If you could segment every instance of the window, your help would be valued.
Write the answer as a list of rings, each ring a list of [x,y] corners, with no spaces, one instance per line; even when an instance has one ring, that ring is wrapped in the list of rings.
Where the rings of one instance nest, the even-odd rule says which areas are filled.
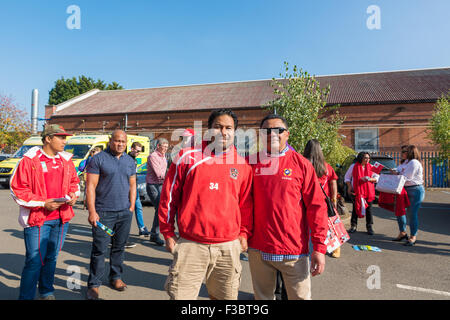
[[[72,144],[68,144],[64,147],[64,151],[68,152],[73,154],[73,159],[84,159],[87,154],[91,148],[93,146],[91,145],[80,145]]]
[[[378,152],[379,150],[379,139],[378,128],[375,128],[371,129],[355,129],[355,150],[358,152],[364,151],[371,152]]]

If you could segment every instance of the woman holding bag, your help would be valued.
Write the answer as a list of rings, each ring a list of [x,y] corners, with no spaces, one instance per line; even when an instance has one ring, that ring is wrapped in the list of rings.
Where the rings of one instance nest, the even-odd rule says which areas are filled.
[[[423,167],[419,160],[419,152],[416,146],[411,145],[402,148],[402,159],[404,160],[400,166],[396,169],[395,173],[400,174],[406,177],[406,181],[404,187],[407,193],[410,204],[407,210],[407,214],[409,219],[410,230],[411,236],[408,238],[406,232],[407,219],[405,215],[397,217],[400,233],[398,237],[393,240],[396,241],[400,241],[404,239],[409,239],[404,246],[413,246],[416,241],[416,237],[418,229],[418,212],[425,196],[425,190],[423,186]]]
[[[325,193],[331,200],[335,208],[337,207],[337,181],[338,177],[333,169],[324,159],[323,153],[320,145],[319,141],[315,139],[312,139],[307,142],[303,154],[303,156],[311,162],[314,168],[320,184]],[[340,247],[331,253],[332,257],[339,258],[340,256]]]
[[[374,183],[378,182],[379,175],[373,172],[372,171],[372,166],[369,162],[370,160],[370,156],[368,152],[361,152],[357,156],[356,161],[357,162],[351,165],[345,175],[344,181],[347,185],[347,189],[353,199],[353,207],[351,221],[351,227],[348,233],[352,233],[356,231],[358,218],[366,217],[366,228],[369,235],[375,234],[372,227],[373,223],[373,219],[371,211],[372,203],[375,199],[375,190]]]

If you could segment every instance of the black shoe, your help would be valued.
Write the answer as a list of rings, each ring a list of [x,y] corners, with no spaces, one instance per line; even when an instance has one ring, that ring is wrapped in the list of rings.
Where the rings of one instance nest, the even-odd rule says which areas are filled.
[[[146,236],[146,237],[150,236],[151,233],[150,233],[146,227],[143,227],[143,228],[139,230],[139,236]]]
[[[367,227],[367,234],[370,235],[374,235],[374,231],[373,231],[372,227]]]
[[[406,233],[404,236],[398,237],[391,240],[392,241],[400,242],[401,241],[405,239],[408,239],[408,235]]]
[[[127,242],[125,245],[126,250],[127,249],[136,247],[136,243],[131,242]]]
[[[414,246],[416,241],[413,242],[409,240],[403,245],[406,246]]]
[[[150,242],[153,242],[159,246],[162,246],[166,243],[157,236],[151,236],[150,238]]]
[[[356,226],[351,226],[351,227],[348,231],[348,233],[352,233],[356,232]]]

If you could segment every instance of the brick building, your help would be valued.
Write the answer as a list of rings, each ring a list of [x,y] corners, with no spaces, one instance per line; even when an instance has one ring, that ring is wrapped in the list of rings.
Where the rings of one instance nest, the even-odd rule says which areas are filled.
[[[72,133],[99,131],[110,132],[116,128],[125,128],[128,133],[145,135],[155,138],[163,136],[170,140],[175,129],[193,127],[195,121],[202,121],[203,128],[206,129],[206,120],[211,110],[218,108],[232,108],[238,116],[240,129],[258,128],[260,120],[269,112],[261,108],[274,98],[271,80],[251,81],[141,89],[108,91],[93,90],[55,106],[46,106],[46,116],[50,123],[59,123]],[[426,132],[433,108],[438,98],[450,90],[450,68],[432,69],[324,76],[316,76],[322,87],[331,86],[327,105],[341,105],[339,112],[346,118],[340,130],[346,144],[356,150],[379,151],[397,151],[402,144],[416,144],[421,151],[431,151],[436,149],[426,137]]]

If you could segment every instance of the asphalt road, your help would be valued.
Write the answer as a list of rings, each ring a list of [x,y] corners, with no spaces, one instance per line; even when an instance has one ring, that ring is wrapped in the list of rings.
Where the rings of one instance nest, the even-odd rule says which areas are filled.
[[[360,220],[358,230],[342,248],[341,258],[337,259],[326,256],[326,273],[312,279],[312,297],[317,300],[328,299],[348,300],[401,299],[450,299],[450,190],[427,191],[425,201],[419,215],[420,226],[416,247],[407,247],[389,240],[399,234],[394,214],[374,206],[374,225],[375,235],[369,237],[365,231],[365,222]],[[128,285],[128,290],[122,293],[114,291],[107,285],[102,286],[100,291],[102,299],[137,300],[168,300],[164,285],[172,256],[162,247],[158,247],[146,240],[137,236],[138,230],[134,219],[131,232],[130,240],[137,243],[136,247],[126,250],[124,280]],[[55,281],[56,297],[61,300],[79,300],[85,297],[91,246],[91,229],[87,221],[87,212],[78,204],[75,208],[76,217],[72,220],[63,249],[59,255]],[[18,298],[21,271],[23,267],[25,250],[23,240],[23,231],[17,222],[18,208],[10,196],[8,190],[0,189],[0,300],[14,300]],[[248,263],[242,260],[243,270],[239,299],[244,300],[254,299]],[[379,247],[383,252],[355,251],[351,245],[369,245]],[[150,227],[154,212],[153,207],[144,207],[144,218],[146,225]],[[207,299],[207,292],[203,285],[198,299]]]

